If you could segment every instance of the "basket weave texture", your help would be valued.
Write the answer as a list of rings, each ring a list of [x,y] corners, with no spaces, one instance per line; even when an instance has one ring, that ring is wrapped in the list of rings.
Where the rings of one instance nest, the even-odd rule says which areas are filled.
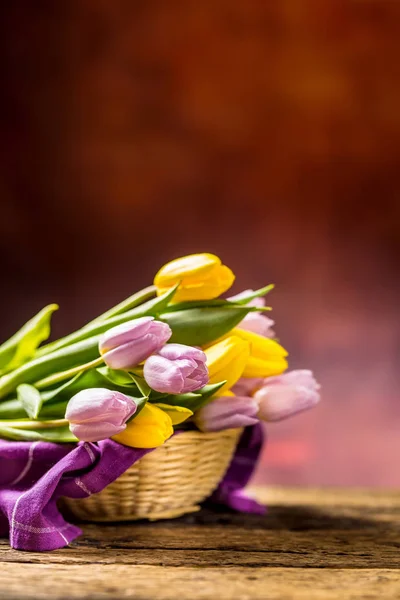
[[[141,519],[153,520],[176,517],[199,510],[199,504],[213,492],[223,477],[230,463],[242,430],[237,428],[213,433],[202,433],[198,431],[186,431],[172,437],[163,445],[143,457],[115,481],[99,493],[82,499],[63,498],[64,504],[77,518],[90,521],[121,521]]]

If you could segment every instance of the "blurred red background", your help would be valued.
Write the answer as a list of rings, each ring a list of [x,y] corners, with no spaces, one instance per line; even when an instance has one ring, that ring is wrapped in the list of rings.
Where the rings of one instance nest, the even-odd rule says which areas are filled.
[[[269,428],[270,442],[257,473],[257,480],[278,483],[398,486],[400,441],[399,355],[400,347],[398,258],[400,254],[399,152],[400,130],[399,28],[400,3],[387,0],[315,0],[270,2],[230,0],[113,1],[97,0],[64,3],[16,1],[1,6],[0,39],[2,68],[0,164],[1,337],[5,338],[46,303],[56,301],[62,306],[54,321],[54,335],[62,335],[151,281],[154,272],[167,260],[190,252],[209,251],[219,255],[238,275],[234,291],[275,282],[278,287],[271,297],[278,336],[290,351],[292,367],[312,367],[323,386],[323,402],[313,411]]]

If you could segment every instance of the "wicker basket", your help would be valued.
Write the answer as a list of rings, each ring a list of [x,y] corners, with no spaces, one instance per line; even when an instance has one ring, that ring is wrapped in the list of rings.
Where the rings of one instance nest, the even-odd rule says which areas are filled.
[[[207,498],[215,489],[227,470],[242,430],[233,429],[215,433],[203,433],[196,431],[187,431],[174,436],[163,445],[145,456],[132,466],[125,473],[99,493],[83,499],[63,498],[64,504],[77,518],[90,521],[121,521],[141,519],[153,520],[176,517],[199,510],[199,504]]]

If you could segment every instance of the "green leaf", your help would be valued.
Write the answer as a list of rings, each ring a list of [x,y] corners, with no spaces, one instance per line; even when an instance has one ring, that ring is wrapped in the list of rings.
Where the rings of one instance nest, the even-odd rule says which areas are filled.
[[[223,381],[216,384],[212,384],[205,386],[196,392],[183,394],[174,395],[158,396],[152,395],[150,399],[151,402],[157,404],[161,404],[184,407],[190,410],[194,413],[210,401],[210,400],[227,381]]]
[[[0,402],[0,419],[18,419],[26,417],[26,412],[24,409],[20,400],[16,398],[12,398],[14,399],[7,400]]]
[[[116,384],[121,386],[128,385],[128,386],[133,384],[134,380],[130,373],[126,371],[118,370],[114,370],[107,366],[104,366],[97,369],[99,373],[110,381]]]
[[[242,307],[247,304],[248,300],[246,298],[246,302],[234,302],[221,299],[217,299],[215,300],[190,301],[173,304],[168,305],[164,312],[176,312],[181,310],[185,310],[195,308],[210,308],[219,307],[228,310]],[[269,307],[261,307],[247,306],[249,312],[269,311],[272,309]]]
[[[129,384],[118,383],[104,373],[105,367],[84,372],[75,377],[69,382],[50,392],[42,392],[44,402],[40,413],[40,417],[55,418],[64,418],[66,408],[71,397],[82,390],[94,388],[102,388],[120,392],[130,397],[134,401],[137,406],[137,410],[134,416],[137,416],[149,397],[139,389],[135,381],[131,377]],[[0,416],[2,405],[0,404]]]
[[[207,399],[207,400],[212,397],[225,385],[226,381],[225,379],[224,381],[216,383],[217,384],[209,384],[205,386],[196,392],[196,393],[200,393],[202,395],[203,399]]]
[[[148,301],[137,307],[103,321],[96,321],[65,337],[45,346],[38,351],[36,357],[43,357],[64,348],[70,347],[89,338],[94,339],[98,342],[100,335],[109,329],[115,326],[143,316],[156,316],[165,309],[175,294],[178,286],[178,284],[163,294],[163,295]]]
[[[4,398],[11,393],[22,383],[32,383],[42,379],[52,374],[70,369],[89,362],[99,357],[98,344],[98,337],[93,337],[81,341],[66,347],[47,355],[36,358],[22,365],[18,368],[0,378],[0,398]]]
[[[42,309],[38,314],[31,319],[15,334],[10,339],[0,346],[0,369],[3,373],[11,371],[32,358],[38,346],[50,336],[50,322],[53,312],[59,308],[56,304],[52,304]]]
[[[257,290],[248,292],[248,293],[238,300],[233,301],[237,304],[241,305],[245,305],[249,302],[256,298],[265,296],[266,295],[271,291],[274,289],[275,285],[274,284],[270,284],[266,286]]]
[[[156,286],[149,286],[134,294],[125,300],[99,316],[85,326],[87,327],[99,322],[104,321],[116,316],[144,303],[146,301],[155,296],[156,290]]]
[[[65,399],[54,403],[51,403],[47,405],[43,405],[40,414],[40,419],[64,419],[66,411],[69,401],[69,399]]]
[[[73,378],[59,386],[51,390],[46,390],[41,393],[43,404],[39,414],[40,416],[63,417],[69,400],[75,394],[84,389],[100,387],[122,392],[132,397],[140,399],[140,393],[136,384],[130,376],[130,385],[118,383],[103,372],[104,367],[79,373]],[[0,418],[19,418],[24,416],[25,412],[20,399],[11,399],[0,402]],[[54,410],[48,407],[56,403],[58,407]]]
[[[193,393],[189,393],[177,395],[169,395],[162,398],[151,398],[150,400],[152,404],[162,404],[174,406],[180,406],[186,408],[190,410],[194,413],[199,407],[202,403],[202,395],[194,392]]]
[[[195,308],[162,314],[160,318],[171,327],[173,334],[169,341],[172,342],[196,346],[202,346],[220,338],[233,329],[254,308],[245,306],[239,306],[228,309],[224,307],[200,308]]]
[[[61,443],[66,443],[77,442],[79,441],[72,433],[67,425],[60,427],[51,427],[43,429],[40,428],[36,429],[21,429],[16,427],[8,426],[4,422],[0,424],[0,438],[22,441],[47,441]]]
[[[88,372],[81,372],[76,375],[68,381],[55,388],[51,390],[46,390],[41,393],[43,400],[43,405],[51,403],[52,401],[56,401],[63,397],[71,397],[75,393],[74,388],[75,386],[79,390],[84,388],[80,388],[83,383],[84,377]],[[81,385],[76,386],[79,381]],[[0,404],[0,410],[2,405]]]
[[[65,400],[69,401],[72,396],[85,389],[98,388],[103,388],[123,393],[135,399],[140,399],[141,392],[132,377],[129,384],[117,383],[113,378],[109,377],[104,368],[99,368],[83,372],[77,375],[68,382],[53,390],[42,392],[43,402],[43,408],[48,405]],[[0,411],[2,405],[0,403]]]
[[[37,419],[42,405],[43,401],[42,397],[40,393],[34,386],[27,384],[20,384],[17,389],[17,396],[21,403],[28,416],[33,419]]]
[[[236,306],[236,304],[227,300],[218,298],[219,299],[204,300],[190,301],[186,301],[170,304],[169,304],[165,310],[165,312],[174,312],[194,308],[198,308],[223,307],[227,308]]]
[[[143,377],[140,377],[136,375],[131,374],[132,378],[136,384],[139,390],[144,397],[148,398],[151,392],[151,389]]]

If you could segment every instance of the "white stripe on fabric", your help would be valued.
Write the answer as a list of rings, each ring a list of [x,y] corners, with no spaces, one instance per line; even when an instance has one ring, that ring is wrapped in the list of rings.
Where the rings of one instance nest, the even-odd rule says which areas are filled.
[[[68,546],[69,542],[68,539],[64,536],[60,529],[58,530],[57,530],[61,537]],[[63,529],[65,528],[60,528]]]
[[[13,509],[12,513],[10,531],[10,545],[14,548],[14,535],[15,529],[18,529],[32,533],[40,534],[45,533],[59,533],[65,543],[68,545],[69,543],[68,539],[63,535],[62,531],[72,526],[68,524],[60,528],[54,526],[41,528],[28,525],[16,521],[15,517],[19,502],[25,494],[25,492],[18,497]],[[23,478],[29,471],[33,462],[33,454],[36,447],[41,441],[36,441],[30,446],[27,463],[19,475],[12,481],[10,485],[14,485],[23,479]]]
[[[75,481],[75,482],[78,486],[79,487],[88,495],[92,495],[92,493],[81,480],[80,478],[76,478]]]
[[[70,524],[67,524],[58,529],[56,526],[44,527],[36,527],[24,524],[14,520],[14,524],[16,528],[26,531],[34,533],[51,533],[58,532],[60,533],[71,526]]]
[[[83,445],[87,452],[89,456],[92,463],[94,463],[96,459],[94,454],[88,443],[85,442]]]
[[[16,484],[23,479],[23,477],[27,474],[31,467],[33,460],[33,454],[36,447],[40,442],[41,441],[36,441],[30,446],[29,450],[27,463],[21,472],[9,485],[14,485]]]
[[[10,544],[11,546],[15,545],[13,544],[14,540],[13,540],[16,521],[15,520],[15,515],[19,502],[23,496],[24,494],[23,492],[18,498],[14,506],[14,508],[12,514],[10,532]]]

